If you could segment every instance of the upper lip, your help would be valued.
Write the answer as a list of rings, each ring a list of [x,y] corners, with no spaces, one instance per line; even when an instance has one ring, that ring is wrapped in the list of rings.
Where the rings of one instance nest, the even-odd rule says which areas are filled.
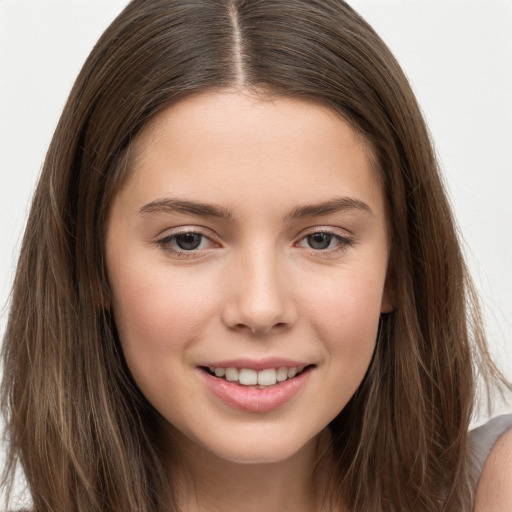
[[[218,361],[206,361],[196,365],[202,367],[227,368],[240,368],[256,370],[257,371],[266,369],[283,367],[290,368],[296,367],[297,368],[303,367],[313,364],[309,361],[295,360],[284,358],[280,358],[270,357],[272,358],[256,359],[241,358]]]

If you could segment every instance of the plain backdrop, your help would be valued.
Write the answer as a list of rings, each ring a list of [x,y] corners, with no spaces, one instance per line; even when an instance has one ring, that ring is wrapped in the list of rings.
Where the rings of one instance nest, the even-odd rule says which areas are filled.
[[[386,42],[400,62],[409,78],[426,117],[445,175],[447,185],[463,239],[465,252],[482,299],[492,353],[508,378],[512,380],[512,25],[512,0],[354,0],[348,2],[365,17]],[[127,0],[0,0],[0,333],[4,332],[10,286],[31,196],[49,143],[64,103],[76,76],[97,38],[126,4]]]

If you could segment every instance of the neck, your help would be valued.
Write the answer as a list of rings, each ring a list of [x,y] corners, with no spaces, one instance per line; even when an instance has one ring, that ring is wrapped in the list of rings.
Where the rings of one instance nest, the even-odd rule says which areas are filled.
[[[181,510],[189,512],[238,512],[242,510],[246,512],[300,512],[311,512],[319,510],[326,510],[323,499],[327,492],[325,473],[332,470],[328,449],[329,443],[329,435],[326,431],[309,442],[288,459],[270,463],[242,464],[223,459],[197,446],[186,442],[180,443],[175,452],[173,459],[178,461],[179,471],[173,468],[171,484]]]

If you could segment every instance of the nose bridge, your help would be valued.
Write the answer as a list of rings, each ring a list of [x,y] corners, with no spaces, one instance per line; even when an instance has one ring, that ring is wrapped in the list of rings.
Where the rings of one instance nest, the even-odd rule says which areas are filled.
[[[226,306],[226,319],[230,327],[238,329],[248,329],[254,334],[264,334],[276,327],[283,327],[288,326],[294,321],[294,307],[287,287],[285,265],[276,248],[271,244],[255,243],[246,248],[237,260],[237,264],[233,268],[231,295]]]

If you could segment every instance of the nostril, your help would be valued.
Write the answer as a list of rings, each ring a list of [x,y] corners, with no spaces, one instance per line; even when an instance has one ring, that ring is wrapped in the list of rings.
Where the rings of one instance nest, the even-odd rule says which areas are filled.
[[[255,336],[262,336],[271,332],[280,332],[293,325],[297,318],[295,308],[291,302],[284,303],[279,305],[269,301],[246,301],[233,299],[227,303],[222,309],[221,317],[224,324],[231,330],[237,331],[242,334],[247,332]]]
[[[286,328],[288,324],[284,322],[280,322],[278,323],[266,326],[250,326],[252,325],[247,326],[253,335],[258,336],[262,336],[268,334],[277,330],[281,331]]]

